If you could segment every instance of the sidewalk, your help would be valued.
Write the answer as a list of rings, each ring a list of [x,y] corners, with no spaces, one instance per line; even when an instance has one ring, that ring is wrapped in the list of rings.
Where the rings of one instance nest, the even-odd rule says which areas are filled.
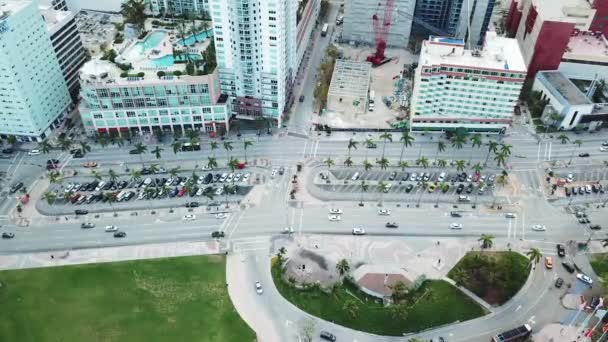
[[[218,254],[220,251],[219,243],[215,241],[207,242],[182,242],[158,244],[139,245],[85,249],[57,252],[30,253],[7,255],[0,255],[0,270],[8,270],[60,266],[133,260],[162,258],[214,254]]]

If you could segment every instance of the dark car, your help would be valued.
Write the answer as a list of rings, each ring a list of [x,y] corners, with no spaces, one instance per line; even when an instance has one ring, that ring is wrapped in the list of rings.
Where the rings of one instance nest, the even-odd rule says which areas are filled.
[[[592,192],[594,193],[598,193],[599,189],[600,188],[596,185],[598,184],[592,184]]]
[[[412,190],[414,186],[412,184],[408,184],[405,189],[406,192],[408,193]]]
[[[23,182],[19,182],[14,184],[13,184],[10,189],[10,193],[14,193],[16,192],[24,186],[24,184]]]
[[[95,190],[96,186],[97,188],[98,183],[96,182],[90,182],[92,183],[88,183],[85,190],[87,191],[91,191]]]
[[[222,231],[214,231],[213,233],[212,231],[211,237],[214,238],[223,238],[225,237],[225,233]]]
[[[299,102],[301,103],[304,102],[305,96],[303,95],[302,94],[299,98]]]
[[[385,227],[390,228],[398,228],[398,224],[395,222],[387,222],[385,225]]]
[[[95,226],[95,224],[88,222],[90,223],[82,223],[81,226],[82,229],[87,229],[94,228]]]
[[[462,172],[459,176],[458,174],[458,179],[461,183],[462,182],[466,181],[467,175],[464,171],[463,174]]]
[[[203,184],[210,184],[208,183],[212,182],[213,178],[213,174],[212,173],[208,173],[204,178],[203,180]]]
[[[58,159],[50,159],[46,161],[46,163],[47,165],[52,164],[58,164],[60,163]]]
[[[84,156],[84,154],[80,151],[77,152],[73,154],[72,155],[73,158],[83,158]]]
[[[320,338],[325,340],[332,341],[336,341],[336,336],[326,331],[321,331],[320,334]]]
[[[457,195],[458,194],[461,194],[464,189],[464,184],[459,184],[456,190]]]
[[[135,155],[136,154],[140,154],[143,152],[138,151],[140,150],[134,149],[132,150],[131,151],[130,149],[129,154]]]
[[[407,172],[403,172],[405,173],[403,174],[401,180],[404,181],[408,181],[410,176],[411,175]]]
[[[215,174],[213,182],[217,183],[221,177],[221,174],[217,173],[219,174]]]
[[[556,245],[557,251],[558,256],[563,257],[567,254],[566,253],[564,246],[560,244],[558,244]]]
[[[590,155],[589,153],[583,152],[585,153],[581,153],[577,156],[582,157],[589,157]]]
[[[126,187],[128,184],[128,182],[123,180],[124,181],[121,181],[119,182],[117,187],[120,189],[122,189],[126,188]]]
[[[377,148],[377,144],[371,142],[367,144],[367,148],[373,149]]]
[[[590,225],[589,228],[592,230],[600,230],[601,228],[601,226],[596,224],[592,224],[594,225]]]
[[[571,264],[567,262],[562,262],[562,266],[570,273],[574,273],[575,271],[575,269],[572,264]]]
[[[2,153],[7,154],[11,154],[15,151],[14,150],[13,148],[4,148],[6,149],[2,149]]]
[[[86,210],[81,209],[77,209],[76,211],[75,209],[75,215],[84,215],[88,214],[88,211]]]
[[[472,183],[471,183],[467,186],[466,191],[467,194],[473,193],[472,192],[474,188]]]
[[[562,278],[557,278],[555,282],[555,287],[557,288],[561,288],[564,282]]]
[[[186,208],[194,208],[199,207],[199,203],[197,202],[188,202],[190,203],[186,203]]]
[[[450,213],[451,217],[462,217],[462,213],[458,211],[451,211]]]
[[[116,238],[123,238],[127,236],[126,232],[125,232],[119,231],[121,232],[116,232],[112,235]]]
[[[564,188],[566,196],[571,196],[571,192],[569,188],[567,187]]]
[[[590,221],[588,218],[584,217],[580,217],[579,219],[578,217],[578,222],[582,224],[586,224],[591,222]]]
[[[2,234],[2,238],[5,239],[10,239],[14,238],[14,233],[7,232],[3,232]]]

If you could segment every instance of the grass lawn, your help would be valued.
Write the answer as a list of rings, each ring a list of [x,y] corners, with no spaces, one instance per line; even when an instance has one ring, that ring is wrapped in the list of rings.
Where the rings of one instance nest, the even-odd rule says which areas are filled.
[[[608,253],[601,253],[599,254],[593,254],[593,255],[590,262],[593,269],[596,274],[601,277],[603,274],[604,276],[608,275]]]
[[[256,335],[239,316],[229,299],[225,283],[225,256],[197,256],[193,257],[172,258],[32,269],[0,272],[0,341],[38,342],[73,341],[103,342],[124,341],[134,342],[229,341],[253,341]]]
[[[414,332],[459,320],[463,321],[479,317],[485,314],[483,309],[456,288],[444,281],[429,280],[417,291],[422,297],[407,309],[407,317],[396,318],[391,314],[391,310],[378,303],[376,298],[369,296],[362,292],[354,285],[345,281],[344,285],[336,288],[332,293],[327,293],[315,287],[304,290],[298,289],[282,278],[281,269],[273,263],[272,273],[275,284],[282,296],[301,309],[315,316],[353,329],[383,335],[398,336],[407,332]],[[355,302],[355,308],[347,309],[344,304],[346,301]]]
[[[460,260],[448,274],[449,277],[482,298],[490,304],[503,304],[515,295],[523,285],[527,279],[529,272],[529,260],[524,256],[515,252],[469,252]]]

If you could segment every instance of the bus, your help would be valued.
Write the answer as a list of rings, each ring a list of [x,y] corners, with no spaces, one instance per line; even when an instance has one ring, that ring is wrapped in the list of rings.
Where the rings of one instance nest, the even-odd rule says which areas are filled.
[[[525,325],[503,332],[493,337],[491,341],[494,342],[522,342],[526,340],[531,334],[532,330],[529,324],[525,324]]]
[[[328,29],[328,23],[324,23],[323,28],[322,26],[321,36],[324,37],[327,35]]]

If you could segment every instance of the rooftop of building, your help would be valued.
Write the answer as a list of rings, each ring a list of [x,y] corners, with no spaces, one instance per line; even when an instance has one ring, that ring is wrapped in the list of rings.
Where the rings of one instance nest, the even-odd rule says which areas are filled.
[[[593,103],[578,89],[574,83],[567,78],[564,74],[559,71],[540,71],[537,76],[544,84],[549,86],[554,89],[557,93],[571,105],[580,105],[589,104]]]
[[[546,20],[570,21],[574,22],[578,21],[582,18],[587,17],[594,13],[594,11],[588,1],[584,0],[534,0],[534,4],[536,7],[538,13]]]
[[[463,39],[430,36],[429,40],[424,41],[420,56],[420,65],[454,65],[488,69],[503,70],[525,73],[527,69],[518,44],[516,39],[498,37],[495,32],[487,32],[484,46],[482,50],[467,50]]]
[[[367,62],[358,62],[349,60],[339,59],[336,62],[330,85],[329,92],[330,95],[338,95],[363,98],[366,98],[371,77],[371,63]]]
[[[17,12],[28,6],[32,3],[32,1],[16,0],[5,0],[4,2],[0,1],[0,20],[3,19],[12,13]]]
[[[47,6],[41,5],[39,8],[46,26],[47,31],[51,32],[60,28],[63,24],[65,20],[69,18],[74,16],[74,12],[54,10],[51,6]]]
[[[571,37],[564,55],[563,59],[591,59],[608,61],[608,41],[604,35],[600,32],[596,33],[592,32],[575,32]]]

